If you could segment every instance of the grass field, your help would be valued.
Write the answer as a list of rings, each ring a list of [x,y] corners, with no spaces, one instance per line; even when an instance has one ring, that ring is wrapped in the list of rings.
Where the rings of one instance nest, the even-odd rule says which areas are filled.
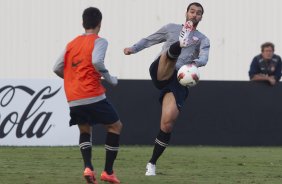
[[[249,148],[245,147],[169,147],[159,161],[157,167],[157,176],[153,177],[144,177],[146,163],[151,154],[152,148],[145,146],[123,146],[120,150],[118,158],[115,165],[115,170],[123,184],[170,184],[174,183],[179,184],[227,184],[231,183],[250,184],[282,184],[282,148],[258,147]],[[85,183],[82,177],[82,161],[78,147],[0,147],[0,184],[76,184]],[[99,174],[102,171],[104,163],[104,150],[102,146],[97,147],[93,147],[93,161]]]

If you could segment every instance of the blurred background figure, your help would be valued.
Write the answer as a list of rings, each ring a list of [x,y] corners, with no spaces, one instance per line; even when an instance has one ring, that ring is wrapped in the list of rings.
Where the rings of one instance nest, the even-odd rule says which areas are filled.
[[[265,81],[271,84],[271,85],[275,85],[280,80],[281,76],[281,57],[278,55],[274,54],[275,47],[273,43],[269,42],[268,42],[261,44],[261,54],[258,55],[254,57],[250,67],[249,74],[250,80],[253,81]]]

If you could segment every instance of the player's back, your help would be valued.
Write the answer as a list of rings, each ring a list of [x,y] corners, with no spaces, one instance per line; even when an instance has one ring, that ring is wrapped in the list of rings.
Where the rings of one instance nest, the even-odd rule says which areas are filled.
[[[80,100],[81,99],[94,97],[103,94],[105,91],[104,87],[101,84],[101,75],[95,69],[92,63],[92,53],[95,46],[95,40],[99,38],[97,34],[91,34],[87,35],[81,35],[77,37],[68,44],[66,50],[64,61],[64,85],[67,98],[68,101]]]

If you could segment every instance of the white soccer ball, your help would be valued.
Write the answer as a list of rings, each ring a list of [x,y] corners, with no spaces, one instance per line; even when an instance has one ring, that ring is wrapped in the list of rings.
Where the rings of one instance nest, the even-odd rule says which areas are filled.
[[[177,77],[180,84],[186,87],[192,87],[196,85],[199,81],[200,77],[200,73],[199,72],[198,67],[193,64],[186,64],[188,65],[184,65],[178,70]]]

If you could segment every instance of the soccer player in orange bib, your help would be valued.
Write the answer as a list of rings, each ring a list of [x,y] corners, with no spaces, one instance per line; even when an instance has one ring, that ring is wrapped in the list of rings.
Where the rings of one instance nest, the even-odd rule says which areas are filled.
[[[103,124],[107,130],[107,134],[105,143],[106,155],[105,168],[101,175],[101,180],[116,184],[120,183],[113,170],[113,165],[117,155],[119,147],[119,138],[122,127],[122,124],[116,111],[112,105],[107,99],[105,93],[105,89],[101,83],[101,77],[114,86],[118,83],[117,77],[112,76],[106,68],[104,64],[104,59],[108,44],[107,40],[98,36],[101,26],[102,14],[98,8],[90,7],[85,9],[82,16],[83,20],[83,26],[85,30],[84,34],[78,36],[67,44],[66,48],[57,61],[53,69],[58,76],[64,79],[64,87],[67,100],[70,107],[70,126],[77,125],[80,131],[80,136],[79,141],[80,149],[84,163],[84,172],[83,174],[88,184],[98,184],[91,160],[92,154],[92,142],[91,140],[92,126],[96,124]]]

